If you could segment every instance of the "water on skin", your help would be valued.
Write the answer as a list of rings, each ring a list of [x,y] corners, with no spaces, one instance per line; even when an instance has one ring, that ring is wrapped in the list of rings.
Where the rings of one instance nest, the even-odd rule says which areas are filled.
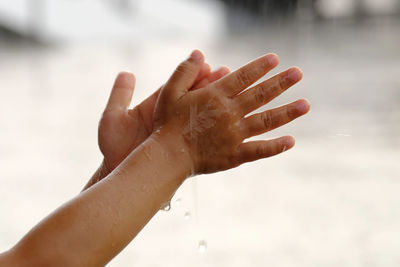
[[[161,210],[166,211],[170,211],[171,209],[171,202],[170,201],[163,203],[163,205],[161,206]]]
[[[194,134],[194,130],[195,116],[197,112],[197,104],[195,105],[191,105],[190,108],[189,128],[190,135],[191,145],[192,148],[198,145],[196,143],[195,140],[196,140]],[[195,172],[193,164],[192,163],[191,170],[191,175],[194,175]]]
[[[151,159],[150,155],[146,149],[143,150],[143,151],[145,155],[145,156],[148,160],[152,160]]]
[[[241,139],[240,130],[237,123],[238,117],[227,103],[228,99],[222,99],[217,96],[211,95],[208,101],[204,100],[200,103],[192,103],[190,107],[190,119],[189,124],[184,127],[183,132],[183,138],[190,147],[191,154],[195,155],[194,162],[194,174],[199,173],[209,173],[221,170],[221,165],[225,165],[226,157],[232,155],[231,143],[242,141]],[[227,134],[222,135],[220,129],[227,128]],[[215,127],[218,121],[219,126]],[[210,160],[211,158],[216,160]]]

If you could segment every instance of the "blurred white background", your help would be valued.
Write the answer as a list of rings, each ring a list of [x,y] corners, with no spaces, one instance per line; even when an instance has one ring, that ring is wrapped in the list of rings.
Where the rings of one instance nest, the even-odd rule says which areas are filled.
[[[269,138],[292,133],[297,139],[296,148],[276,157],[244,165],[233,170],[189,179],[176,194],[169,212],[160,211],[139,235],[109,266],[273,266],[277,267],[296,266],[375,266],[396,267],[400,265],[400,125],[400,37],[399,0],[289,0],[283,1],[197,0],[111,0],[105,1],[83,0],[0,0],[0,213],[0,251],[7,250],[41,219],[57,207],[78,193],[103,159],[97,147],[97,124],[116,74],[122,70],[131,70],[137,75],[133,107],[164,83],[177,64],[197,48],[201,49],[212,66],[228,65],[232,70],[265,53],[274,52],[280,55],[281,63],[273,74],[292,65],[299,65],[304,70],[304,81],[263,108],[273,107],[303,97],[308,98],[313,106],[309,115],[259,138]]]

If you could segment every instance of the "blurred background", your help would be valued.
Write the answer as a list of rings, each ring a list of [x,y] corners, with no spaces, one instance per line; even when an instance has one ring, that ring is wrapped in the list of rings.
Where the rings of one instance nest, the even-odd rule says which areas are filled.
[[[160,211],[131,244],[107,266],[273,266],[278,267],[301,266],[400,266],[400,0],[96,0],[0,0],[0,251],[8,249],[41,219],[80,191],[102,160],[97,144],[97,124],[115,77],[120,70],[130,70],[137,75],[133,107],[165,82],[177,64],[197,48],[202,50],[213,67],[225,65],[235,69],[253,58],[269,52],[279,53],[281,64],[272,74],[296,64],[304,70],[304,80],[262,109],[283,104],[301,97],[307,97],[312,105],[311,113],[293,123],[258,138],[270,138],[285,134],[293,134],[297,140],[295,149],[270,159],[247,164],[233,170],[189,179],[172,199],[170,212]]]

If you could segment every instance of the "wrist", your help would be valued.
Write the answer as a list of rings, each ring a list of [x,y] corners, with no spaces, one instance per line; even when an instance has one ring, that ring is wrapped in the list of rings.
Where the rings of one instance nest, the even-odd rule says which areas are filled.
[[[82,191],[84,191],[104,178],[111,173],[107,166],[105,159],[103,159],[103,160],[98,168],[84,187]]]
[[[104,157],[97,171],[98,174],[100,179],[102,179],[111,173],[112,169],[110,169],[105,158]]]
[[[168,126],[165,126],[154,132],[153,132],[149,138],[150,142],[156,143],[160,148],[162,152],[164,157],[169,163],[172,166],[178,170],[184,175],[185,179],[190,176],[194,175],[194,167],[192,159],[187,146],[182,135],[178,134],[171,130],[170,130]]]

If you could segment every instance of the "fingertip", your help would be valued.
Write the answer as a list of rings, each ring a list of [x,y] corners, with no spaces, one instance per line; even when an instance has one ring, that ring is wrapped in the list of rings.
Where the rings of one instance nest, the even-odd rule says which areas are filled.
[[[290,136],[286,136],[282,137],[283,139],[282,143],[283,147],[283,151],[290,149],[293,147],[294,147],[295,143],[295,138],[293,136],[289,135]]]
[[[122,110],[127,108],[130,104],[135,85],[135,75],[132,73],[127,71],[123,71],[118,74],[116,78],[112,89],[110,95],[106,108],[106,110],[115,109]]]
[[[294,66],[294,70],[295,68],[296,70],[300,75],[300,79],[304,78],[303,77],[303,72],[301,68],[297,66]]]
[[[223,74],[223,76],[228,74],[232,71],[228,68],[230,67],[225,66],[221,66],[221,67],[217,69],[217,73],[218,71],[222,76]]]
[[[115,83],[115,87],[126,87],[126,85],[130,85],[134,83],[135,83],[136,79],[135,75],[131,72],[127,71],[121,71],[117,76]]]
[[[279,63],[279,58],[277,54],[274,53],[270,53],[266,55],[267,63],[268,61],[269,66],[274,67],[278,65]]]
[[[201,73],[205,75],[205,76],[210,74],[211,70],[211,67],[208,63],[204,62],[202,68],[201,72],[203,72]]]
[[[228,67],[224,66],[217,68],[215,71],[211,72],[211,73],[207,80],[207,83],[212,83],[220,79],[230,73],[230,69]],[[204,85],[206,84],[205,82]]]
[[[300,81],[303,77],[303,72],[299,67],[295,66],[290,68],[288,73],[288,77],[292,82],[296,82]]]
[[[302,98],[304,99],[300,99],[295,102],[297,102],[296,104],[296,108],[301,114],[302,115],[303,115],[309,112],[310,108],[310,102],[306,99]]]
[[[193,51],[190,56],[189,59],[198,64],[204,62],[204,57],[203,53],[199,50],[197,49]]]

